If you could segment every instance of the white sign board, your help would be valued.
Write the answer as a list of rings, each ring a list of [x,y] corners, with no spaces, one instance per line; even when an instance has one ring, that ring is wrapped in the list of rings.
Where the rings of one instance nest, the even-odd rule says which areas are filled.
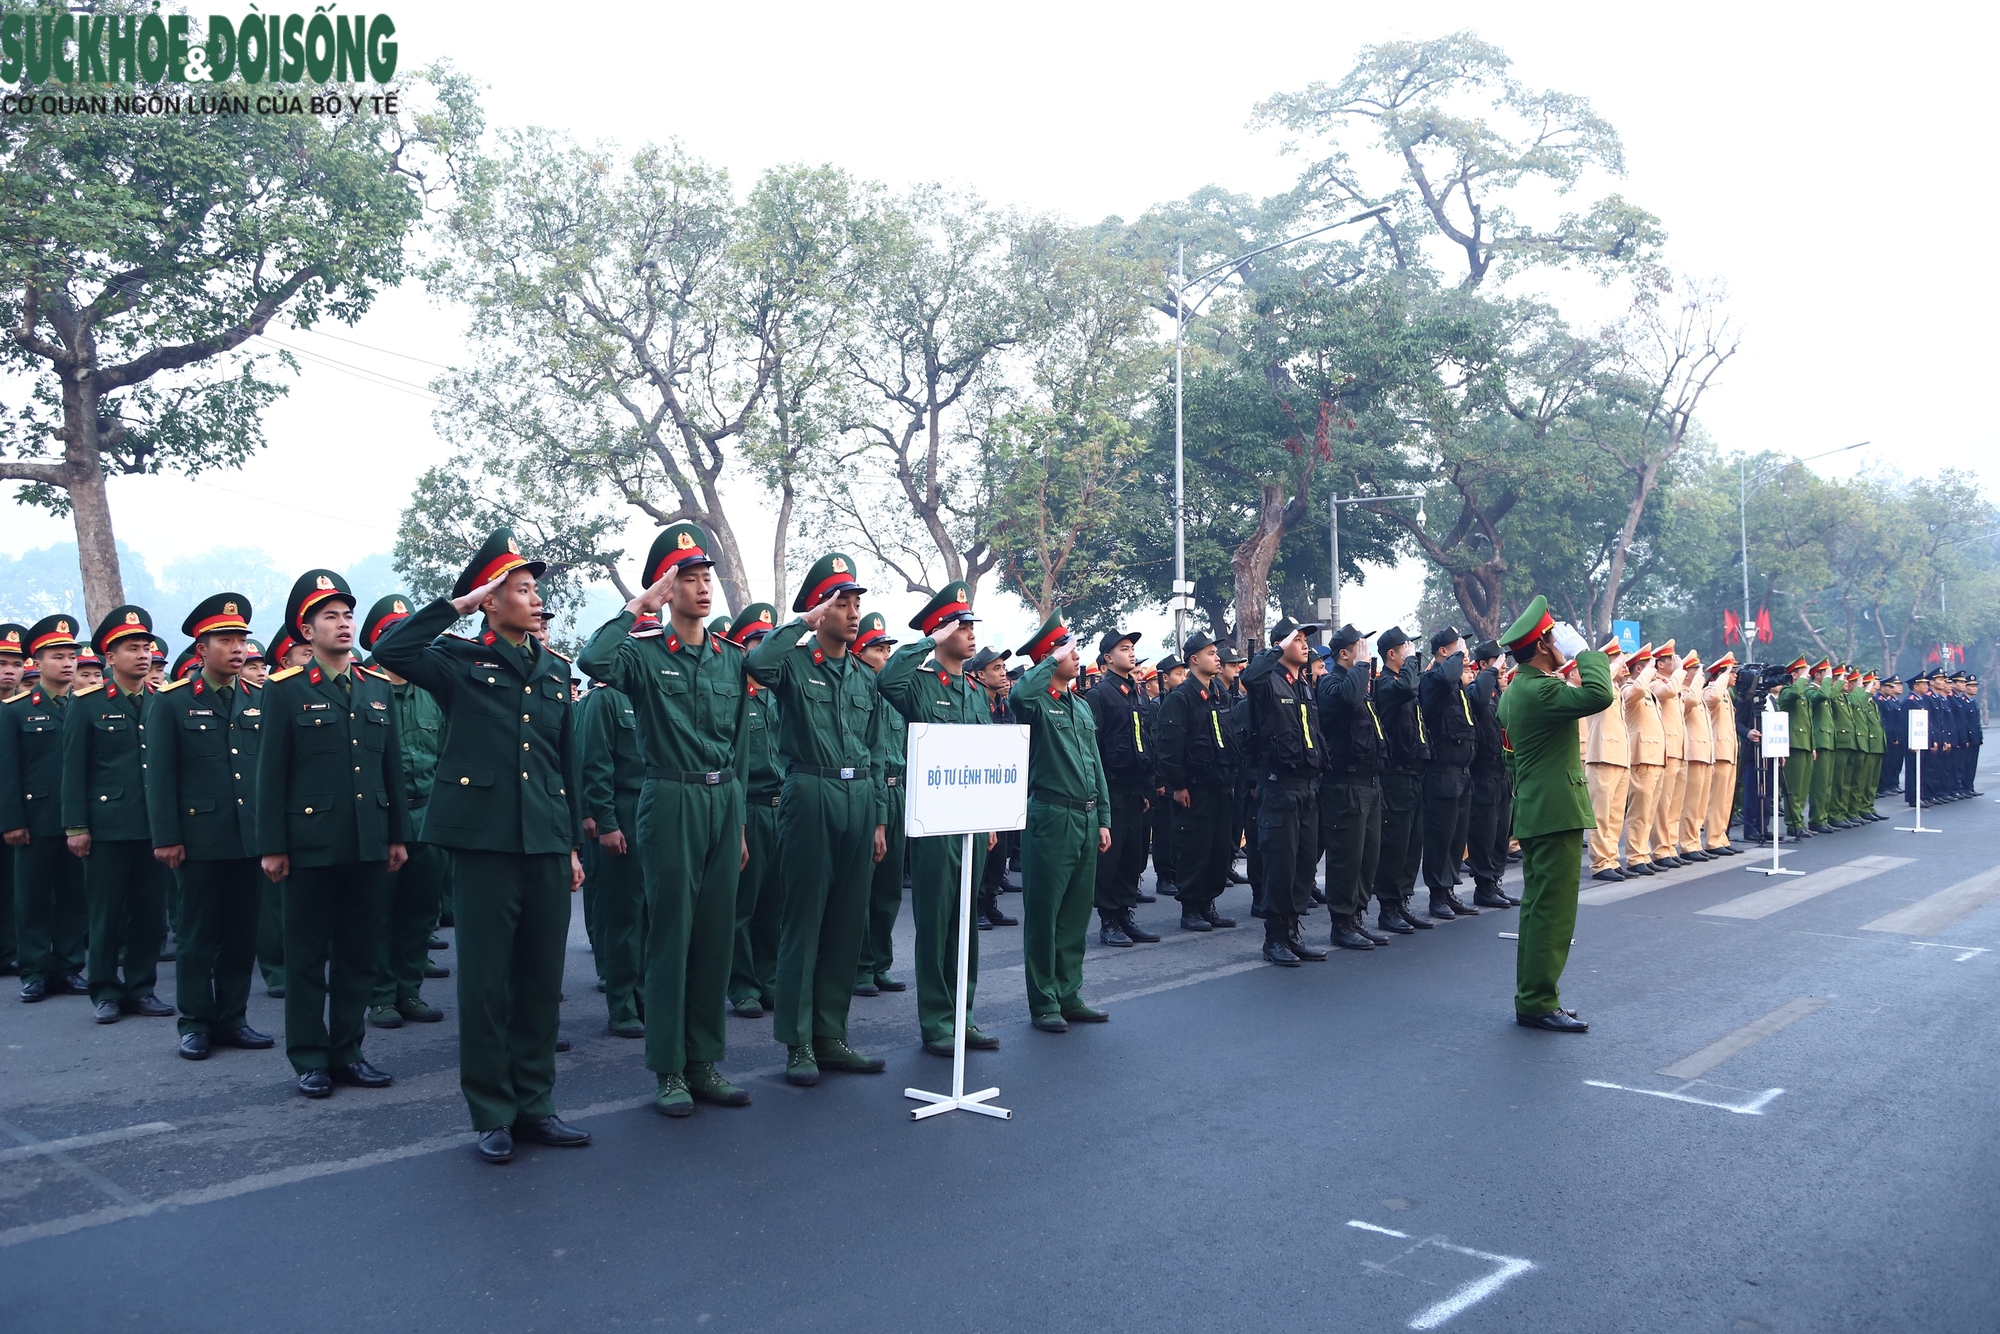
[[[1764,712],[1760,724],[1762,756],[1766,760],[1790,758],[1789,733],[1789,715],[1781,712]]]
[[[1912,707],[1906,711],[1908,748],[1912,750],[1923,750],[1929,747],[1927,710]]]
[[[907,730],[906,833],[910,837],[1016,830],[1025,827],[1030,729],[1025,725],[956,725],[912,723]]]

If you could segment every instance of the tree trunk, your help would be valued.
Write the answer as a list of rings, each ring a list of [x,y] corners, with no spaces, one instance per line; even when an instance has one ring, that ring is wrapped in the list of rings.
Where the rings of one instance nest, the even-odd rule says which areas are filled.
[[[789,522],[795,505],[796,489],[788,467],[781,480],[781,502],[773,544],[773,605],[783,605],[787,578],[787,562]]]
[[[1613,550],[1597,615],[1596,634],[1603,636],[1609,635],[1623,578],[1627,553],[1635,535],[1646,504],[1654,487],[1663,460],[1648,463],[1639,470],[1639,481],[1617,544]],[[1670,449],[1666,457],[1672,457]]]
[[[77,540],[80,572],[84,591],[86,626],[95,626],[111,609],[126,601],[99,447],[98,393],[90,377],[62,377],[65,445],[64,484],[72,511]]]
[[[1260,484],[1260,499],[1257,525],[1249,537],[1232,552],[1238,631],[1247,641],[1264,642],[1269,591],[1269,573],[1284,532],[1283,518],[1285,503],[1283,488],[1277,484]]]
[[[1451,576],[1455,597],[1478,639],[1496,640],[1503,627],[1501,597],[1503,566],[1492,560],[1465,571],[1452,571]]]

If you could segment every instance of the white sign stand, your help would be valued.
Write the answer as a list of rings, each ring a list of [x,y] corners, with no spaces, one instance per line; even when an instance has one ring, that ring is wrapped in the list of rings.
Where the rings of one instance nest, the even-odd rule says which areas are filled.
[[[968,1018],[969,945],[974,929],[972,887],[973,839],[991,832],[1025,827],[1029,738],[1027,726],[918,724],[908,728],[906,815],[906,834],[914,838],[962,833],[952,1086],[949,1095],[906,1087],[905,1097],[929,1104],[909,1111],[913,1122],[958,1109],[998,1119],[1011,1119],[1011,1110],[989,1104],[1000,1091],[997,1086],[968,1094],[964,1088]]]
[[[1897,826],[1898,831],[1916,833],[1943,832],[1939,829],[1923,827],[1921,814],[1923,807],[1921,794],[1922,758],[1928,747],[1928,712],[1923,710],[1911,710],[1906,715],[1909,749],[1915,754],[1914,783],[1914,800],[1915,826]]]
[[[1802,871],[1782,867],[1779,861],[1781,853],[1780,844],[1783,830],[1782,791],[1780,780],[1780,761],[1789,759],[1789,716],[1781,712],[1765,712],[1760,723],[1761,745],[1765,756],[1771,763],[1770,787],[1773,817],[1772,823],[1771,862],[1769,866],[1747,866],[1740,869],[1769,876],[1788,875],[1804,875]]]

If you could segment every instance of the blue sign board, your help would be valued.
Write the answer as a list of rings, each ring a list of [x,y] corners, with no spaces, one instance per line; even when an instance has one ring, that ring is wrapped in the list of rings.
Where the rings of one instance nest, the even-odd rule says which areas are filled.
[[[1638,621],[1613,620],[1612,630],[1623,652],[1628,655],[1636,651],[1641,645],[1641,625]]]

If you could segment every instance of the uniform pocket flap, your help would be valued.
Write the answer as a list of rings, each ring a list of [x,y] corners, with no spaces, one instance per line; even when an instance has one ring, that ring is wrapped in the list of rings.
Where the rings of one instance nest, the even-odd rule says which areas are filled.
[[[293,796],[287,805],[287,811],[292,814],[311,815],[326,813],[332,809],[333,798],[324,794]]]
[[[128,730],[132,725],[132,721],[128,716],[121,714],[99,714],[92,719],[93,726],[99,730],[110,731]]]
[[[121,799],[123,795],[123,787],[108,787],[99,789],[98,796],[100,801]]]
[[[192,797],[187,799],[187,810],[189,814],[212,812],[216,807],[215,799],[207,797]]]
[[[439,783],[454,783],[461,786],[491,787],[493,780],[493,769],[471,766],[462,766],[455,771],[448,773],[441,771],[435,781]]]
[[[561,774],[552,774],[547,777],[547,790],[551,793],[557,795],[566,795],[566,781]]]

